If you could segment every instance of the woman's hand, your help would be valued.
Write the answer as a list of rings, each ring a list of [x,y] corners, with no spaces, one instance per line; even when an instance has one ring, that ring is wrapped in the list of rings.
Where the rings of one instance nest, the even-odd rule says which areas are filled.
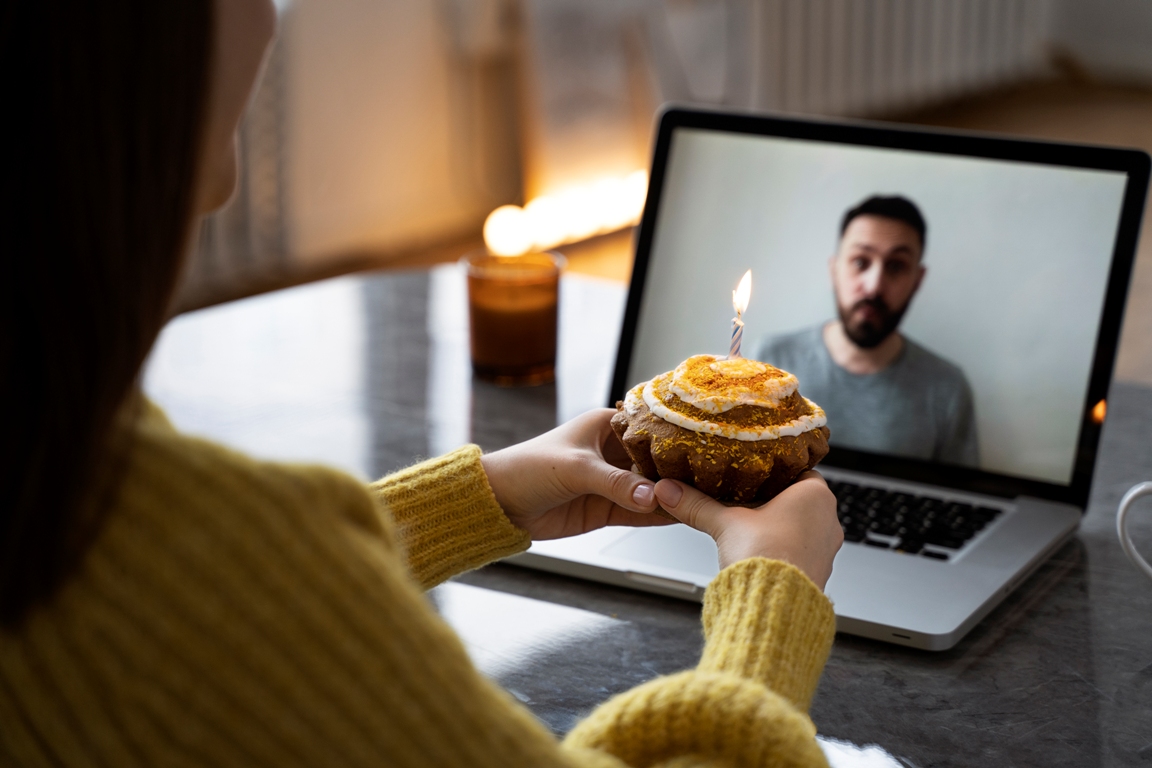
[[[663,508],[679,520],[711,536],[717,543],[721,568],[743,559],[757,556],[786,561],[797,567],[822,589],[831,575],[833,559],[843,543],[843,532],[836,515],[836,500],[821,476],[814,470],[802,474],[798,480],[765,505],[756,509],[725,506],[689,486],[673,480],[661,480],[655,487],[656,496]]]
[[[614,409],[604,408],[586,413],[532,440],[483,456],[481,461],[497,500],[513,524],[528,532],[534,540],[554,539],[577,535],[609,525],[640,526],[669,524],[673,522],[651,512],[656,506],[653,483],[630,469],[632,462],[609,425]]]

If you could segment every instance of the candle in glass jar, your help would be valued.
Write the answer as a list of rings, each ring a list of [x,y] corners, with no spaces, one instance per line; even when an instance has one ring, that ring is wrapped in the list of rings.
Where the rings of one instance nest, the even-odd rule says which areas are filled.
[[[505,386],[541,384],[553,381],[555,374],[559,275],[564,263],[563,257],[554,253],[535,253],[511,257],[497,256],[482,252],[464,257],[468,281],[471,354],[473,369],[478,377]]]

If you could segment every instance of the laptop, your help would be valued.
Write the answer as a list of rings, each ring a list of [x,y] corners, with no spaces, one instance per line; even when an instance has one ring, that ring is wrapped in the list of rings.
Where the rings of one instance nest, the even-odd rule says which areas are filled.
[[[842,632],[928,650],[949,649],[1076,532],[1087,502],[1149,178],[1149,157],[1142,152],[913,129],[891,125],[839,123],[672,108],[661,116],[609,401],[613,406],[631,386],[669,370],[691,355],[729,353],[733,288],[749,268],[753,285],[743,327],[743,355],[795,372],[802,394],[827,408],[831,451],[819,467],[835,494],[846,539],[826,588]],[[525,566],[697,601],[719,569],[712,539],[683,525],[643,529],[609,528],[566,540],[536,543],[512,562]],[[857,317],[850,272],[876,266],[848,251],[854,248],[890,253],[915,230],[924,273],[903,306],[891,298]],[[845,340],[863,350],[879,349],[886,332],[899,334],[898,355],[874,371],[844,369]],[[888,226],[894,240],[870,242],[859,221]],[[885,279],[886,260],[869,279]]]

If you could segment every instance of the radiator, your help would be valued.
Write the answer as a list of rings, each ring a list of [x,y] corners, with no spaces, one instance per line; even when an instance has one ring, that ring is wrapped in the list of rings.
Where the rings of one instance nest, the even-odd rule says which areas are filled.
[[[750,39],[749,106],[756,109],[845,116],[892,114],[1025,79],[1041,71],[1047,63],[1053,0],[753,0],[746,7]]]

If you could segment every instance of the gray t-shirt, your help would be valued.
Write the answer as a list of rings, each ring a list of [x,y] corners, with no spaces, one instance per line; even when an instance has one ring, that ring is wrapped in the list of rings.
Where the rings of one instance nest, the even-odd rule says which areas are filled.
[[[801,394],[821,406],[827,414],[832,444],[867,451],[972,466],[978,466],[978,448],[972,391],[961,369],[905,337],[904,351],[891,365],[876,374],[860,375],[849,373],[833,361],[822,339],[823,325],[763,340],[757,359],[791,372],[799,379]]]

